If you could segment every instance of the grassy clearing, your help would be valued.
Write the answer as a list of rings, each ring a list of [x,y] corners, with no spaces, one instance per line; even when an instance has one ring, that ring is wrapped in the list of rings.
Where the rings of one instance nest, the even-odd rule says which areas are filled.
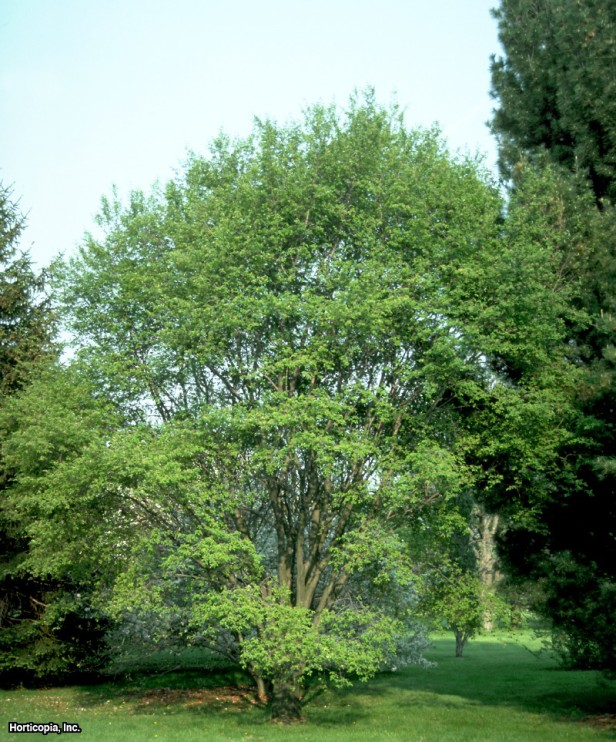
[[[80,739],[103,740],[118,738],[126,742],[141,740],[314,740],[320,742],[390,740],[409,742],[431,742],[479,740],[520,742],[566,740],[583,742],[616,738],[616,683],[607,683],[595,672],[562,672],[551,658],[534,654],[523,647],[522,639],[484,637],[469,644],[462,659],[453,657],[454,639],[439,636],[428,656],[439,664],[433,669],[410,668],[394,673],[384,673],[368,684],[358,684],[349,690],[325,693],[306,709],[307,722],[290,728],[277,727],[267,722],[264,711],[254,705],[245,676],[238,672],[160,671],[157,675],[136,675],[120,682],[89,686],[1,692],[0,697],[0,717],[6,734],[8,720],[44,722],[77,722],[84,732]],[[178,658],[167,658],[163,663],[159,658],[157,668],[173,667]],[[185,666],[195,662],[194,654],[180,659]]]

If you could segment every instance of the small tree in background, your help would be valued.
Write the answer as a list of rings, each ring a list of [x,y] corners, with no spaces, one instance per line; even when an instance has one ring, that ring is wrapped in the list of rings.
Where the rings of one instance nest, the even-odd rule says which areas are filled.
[[[462,657],[467,642],[481,631],[487,620],[492,624],[507,621],[508,609],[506,602],[486,586],[475,572],[465,569],[458,564],[445,558],[422,577],[420,593],[419,607],[423,615],[453,632],[456,642],[455,653],[456,657]]]
[[[486,560],[482,550],[482,538],[483,514],[471,494],[465,491],[453,501],[438,505],[431,511],[424,511],[422,517],[403,531],[418,580],[418,611],[432,626],[453,631],[456,641],[456,656],[461,657],[467,642],[482,630],[489,630],[506,622],[510,611],[505,600],[497,592],[497,584],[485,577]]]

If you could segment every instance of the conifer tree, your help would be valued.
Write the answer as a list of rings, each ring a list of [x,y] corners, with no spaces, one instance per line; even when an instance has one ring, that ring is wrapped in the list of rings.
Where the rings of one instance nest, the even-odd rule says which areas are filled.
[[[571,170],[580,170],[586,173],[598,203],[605,198],[616,200],[616,5],[609,0],[503,0],[495,13],[499,26],[499,37],[505,53],[503,58],[492,57],[492,94],[500,103],[492,122],[492,130],[498,139],[501,171],[508,179],[522,155],[535,159],[546,153],[551,161]]]
[[[57,677],[67,671],[73,671],[88,658],[96,654],[96,646],[103,634],[96,624],[80,614],[79,603],[84,604],[86,595],[75,596],[78,590],[70,581],[33,574],[25,565],[30,546],[26,523],[18,518],[8,499],[14,473],[0,452],[0,679],[16,683],[44,677]],[[6,410],[9,401],[22,392],[40,374],[40,368],[57,355],[58,351],[53,341],[54,325],[51,303],[46,293],[45,276],[34,272],[29,255],[19,250],[19,243],[25,224],[9,188],[0,185],[0,413]],[[0,450],[8,432],[4,425],[0,425]]]
[[[540,581],[546,587],[538,607],[551,619],[557,644],[570,665],[614,669],[616,665],[615,632],[611,617],[616,609],[616,448],[613,423],[616,406],[616,206],[616,5],[608,0],[503,0],[495,12],[505,57],[492,60],[492,92],[500,104],[491,123],[499,145],[501,173],[509,182],[514,201],[531,168],[549,171],[559,180],[550,205],[546,199],[546,211],[552,211],[552,229],[561,235],[562,276],[574,289],[572,306],[578,313],[578,321],[569,324],[567,341],[572,362],[580,372],[574,395],[577,414],[570,442],[561,449],[559,470],[551,474],[551,492],[535,505],[537,516],[532,523],[511,525],[503,540],[503,554],[511,572]],[[504,496],[499,505],[506,508]]]

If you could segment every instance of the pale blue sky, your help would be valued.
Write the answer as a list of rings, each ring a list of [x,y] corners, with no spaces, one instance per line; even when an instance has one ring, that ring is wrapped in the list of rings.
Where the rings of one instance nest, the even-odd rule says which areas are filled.
[[[249,133],[254,115],[284,121],[297,117],[306,106],[316,102],[345,104],[353,89],[373,86],[381,103],[396,100],[405,110],[409,125],[429,126],[438,121],[451,148],[485,152],[489,166],[495,162],[495,146],[485,124],[495,103],[489,97],[489,55],[498,52],[496,25],[489,12],[498,0],[301,0],[0,0],[0,181],[11,184],[30,223],[22,241],[40,267],[60,252],[70,253],[93,223],[101,198],[115,182],[123,196],[132,188],[148,189],[155,180],[166,181],[183,162],[188,149],[205,154],[209,141],[221,131],[240,136]]]

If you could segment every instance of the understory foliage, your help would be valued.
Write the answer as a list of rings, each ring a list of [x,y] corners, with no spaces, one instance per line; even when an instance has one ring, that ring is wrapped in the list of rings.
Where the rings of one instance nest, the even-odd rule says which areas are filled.
[[[498,581],[490,578],[499,573],[497,568],[486,574],[482,550],[485,546],[485,535],[482,531],[485,515],[470,492],[464,492],[453,501],[439,503],[431,514],[424,512],[421,517],[410,523],[403,533],[416,574],[417,608],[419,614],[432,627],[452,631],[456,639],[456,656],[461,657],[467,643],[483,629],[490,630],[497,626],[510,625],[510,607],[498,590]]]
[[[301,122],[284,127],[259,121],[248,140],[217,139],[207,157],[192,156],[180,177],[148,196],[134,192],[127,205],[105,200],[99,221],[104,237],[86,239],[78,257],[57,269],[68,326],[78,341],[71,369],[55,368],[44,383],[32,385],[10,411],[17,423],[3,454],[18,473],[11,492],[37,548],[29,560],[33,570],[83,570],[96,576],[100,597],[118,615],[156,615],[158,626],[235,658],[251,673],[274,718],[288,721],[299,717],[307,685],[318,676],[339,683],[370,677],[404,647],[407,659],[417,661],[422,639],[414,622],[413,564],[400,530],[491,475],[480,457],[529,450],[519,482],[548,460],[561,435],[553,400],[561,400],[567,367],[560,359],[566,307],[549,236],[528,230],[521,218],[505,227],[499,194],[474,161],[451,159],[435,131],[408,131],[398,111],[381,109],[370,96],[351,102],[344,116],[332,108],[312,107]],[[500,371],[506,363],[519,370],[515,384]],[[35,410],[43,403],[49,412],[41,421]]]
[[[462,658],[465,646],[470,639],[477,635],[488,621],[492,624],[508,624],[510,610],[505,600],[494,590],[485,585],[474,571],[465,568],[445,555],[441,560],[422,576],[421,582],[419,607],[422,613],[436,624],[453,632],[456,640],[455,655]]]

